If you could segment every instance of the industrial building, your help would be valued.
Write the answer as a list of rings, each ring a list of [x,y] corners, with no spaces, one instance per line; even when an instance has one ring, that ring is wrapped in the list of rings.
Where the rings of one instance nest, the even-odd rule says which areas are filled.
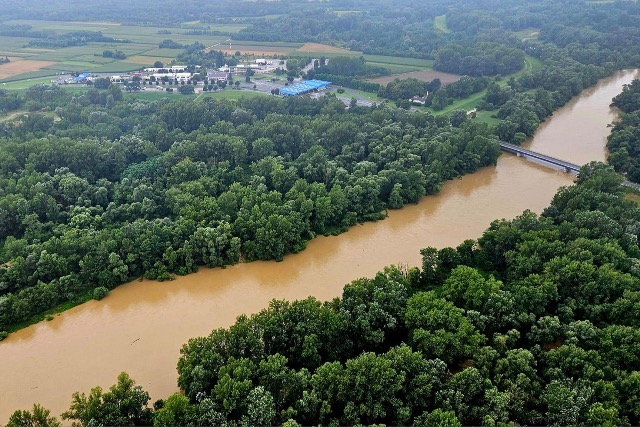
[[[279,94],[286,96],[294,96],[306,93],[323,90],[332,83],[328,81],[317,80],[313,80],[309,80],[298,83],[288,86],[283,87],[279,89]]]
[[[90,73],[89,72],[85,72],[81,74],[74,78],[75,83],[81,83],[85,82],[90,75]]]

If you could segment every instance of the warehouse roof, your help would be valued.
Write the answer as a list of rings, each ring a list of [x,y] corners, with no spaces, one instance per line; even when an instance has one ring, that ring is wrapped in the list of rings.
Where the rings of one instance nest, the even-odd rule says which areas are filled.
[[[316,80],[308,80],[278,89],[282,95],[289,96],[293,96],[309,92],[316,90],[323,89],[332,83],[328,81]]]

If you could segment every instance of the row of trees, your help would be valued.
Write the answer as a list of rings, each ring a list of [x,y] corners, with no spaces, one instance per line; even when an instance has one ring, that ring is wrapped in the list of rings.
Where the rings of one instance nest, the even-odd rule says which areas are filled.
[[[594,163],[583,167],[576,186],[561,188],[541,217],[528,211],[513,220],[495,220],[480,239],[466,241],[456,248],[422,249],[422,268],[401,269],[390,266],[371,279],[358,279],[345,287],[342,296],[324,304],[312,298],[294,302],[272,301],[268,308],[251,317],[241,316],[229,329],[216,329],[208,337],[193,338],[182,348],[178,366],[180,392],[148,406],[149,396],[124,373],[107,393],[96,387],[89,395],[75,393],[69,410],[61,416],[84,425],[238,425],[383,424],[433,426],[489,425],[637,425],[640,421],[640,332],[636,308],[640,286],[638,234],[640,230],[640,209],[620,193],[620,180],[610,167]],[[54,426],[57,421],[38,405],[32,411],[17,411],[10,420],[45,418]]]
[[[488,42],[476,43],[466,46],[451,44],[442,47],[434,53],[435,60],[434,65],[435,69],[447,72],[472,76],[490,76],[510,74],[523,68],[525,55],[522,50],[515,48],[507,47],[497,43]]]

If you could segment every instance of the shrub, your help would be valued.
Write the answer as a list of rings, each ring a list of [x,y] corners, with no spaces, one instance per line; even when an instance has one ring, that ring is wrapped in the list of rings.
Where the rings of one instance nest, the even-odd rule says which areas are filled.
[[[93,298],[97,300],[101,300],[102,299],[108,295],[109,291],[106,287],[98,287],[94,289],[93,294]]]

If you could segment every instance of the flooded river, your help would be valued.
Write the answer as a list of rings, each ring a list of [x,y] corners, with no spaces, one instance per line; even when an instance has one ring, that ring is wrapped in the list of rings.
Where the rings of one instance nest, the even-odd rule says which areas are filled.
[[[151,394],[153,400],[166,397],[176,390],[176,365],[181,345],[191,337],[208,334],[213,328],[229,326],[239,314],[258,312],[272,299],[299,299],[312,295],[324,301],[340,295],[343,285],[358,277],[371,276],[388,264],[420,265],[419,250],[427,246],[456,246],[465,239],[478,237],[495,218],[513,218],[527,208],[540,213],[558,188],[572,183],[573,176],[531,163],[521,158],[506,154],[501,156],[496,167],[487,167],[476,173],[446,183],[438,195],[425,197],[418,203],[390,213],[386,220],[357,226],[340,236],[315,238],[302,253],[287,256],[283,262],[256,262],[219,269],[206,269],[170,282],[136,281],[117,288],[101,301],[91,301],[61,314],[51,321],[37,324],[13,334],[0,344],[0,423],[5,422],[13,410],[29,408],[36,401],[58,415],[68,408],[74,391],[88,392],[91,387],[99,385],[105,388],[115,383],[118,372],[126,371]],[[596,87],[586,91],[547,121],[535,136],[529,148],[578,164],[604,159],[604,144],[609,131],[606,126],[616,115],[609,107],[610,100],[636,74],[625,72],[603,81]]]

